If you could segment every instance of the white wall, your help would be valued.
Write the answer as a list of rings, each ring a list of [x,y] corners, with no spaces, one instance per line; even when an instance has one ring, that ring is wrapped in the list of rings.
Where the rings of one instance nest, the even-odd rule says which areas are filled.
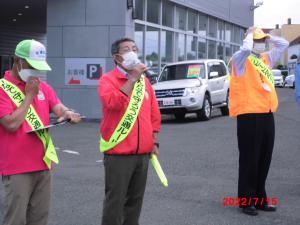
[[[295,70],[296,62],[297,64],[297,59],[291,59],[290,57],[293,55],[299,56],[300,52],[300,44],[296,44],[298,45],[289,46],[288,51],[288,64],[289,74],[294,74]]]
[[[296,44],[298,45],[289,46],[288,51],[288,61],[290,61],[290,57],[295,54],[297,57],[300,53],[300,44]]]

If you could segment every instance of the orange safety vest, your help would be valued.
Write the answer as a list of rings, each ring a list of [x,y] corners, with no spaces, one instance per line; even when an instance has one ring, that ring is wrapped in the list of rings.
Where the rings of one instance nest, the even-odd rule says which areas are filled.
[[[272,91],[270,92],[264,89],[262,85],[265,81],[266,78],[253,66],[248,57],[245,66],[245,72],[240,76],[236,76],[236,71],[233,63],[232,68],[232,74],[230,82],[229,101],[229,115],[232,117],[242,114],[255,113],[261,113],[276,112],[278,105],[278,100],[276,92],[275,87],[269,85]],[[261,60],[270,68],[270,63],[267,54],[263,53]]]

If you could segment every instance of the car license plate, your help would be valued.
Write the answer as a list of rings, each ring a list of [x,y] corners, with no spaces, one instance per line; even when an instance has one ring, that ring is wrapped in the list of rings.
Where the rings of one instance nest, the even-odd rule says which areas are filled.
[[[174,106],[175,104],[175,103],[174,99],[163,99],[163,105],[166,106]]]

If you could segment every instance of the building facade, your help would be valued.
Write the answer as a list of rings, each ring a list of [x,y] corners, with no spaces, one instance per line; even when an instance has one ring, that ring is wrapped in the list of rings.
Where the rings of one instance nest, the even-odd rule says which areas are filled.
[[[165,64],[176,61],[189,60],[207,58],[218,58],[227,61],[239,47],[244,36],[245,28],[251,24],[251,17],[249,13],[248,22],[246,17],[237,19],[238,14],[232,14],[234,7],[234,1],[175,1],[153,0],[137,0],[134,8],[132,8],[133,12],[135,31],[135,39],[140,50],[140,57],[149,67],[158,72]]]
[[[298,59],[298,58],[300,55],[300,36],[299,36],[292,41],[291,40],[288,50],[288,73],[291,74],[295,74],[295,70]]]
[[[138,46],[140,59],[154,71],[158,73],[166,63],[185,60],[208,58],[219,58],[227,61],[240,46],[246,29],[253,24],[253,11],[249,10],[254,0],[126,0],[40,0],[45,3],[46,17],[45,32],[40,39],[47,45],[48,53],[48,61],[52,68],[51,72],[47,74],[47,80],[55,89],[62,101],[89,118],[101,118],[101,106],[98,99],[97,86],[99,76],[113,68],[115,63],[111,60],[110,47],[113,41],[125,36],[135,39]],[[31,37],[30,35],[18,36],[15,41]],[[6,54],[13,54],[13,49],[9,49]]]
[[[291,43],[292,42],[299,36],[300,32],[300,24],[292,24],[292,23],[291,19],[287,19],[287,24],[282,25],[279,29],[279,26],[270,32],[273,36],[274,35],[285,38],[287,41]],[[286,51],[284,55],[282,57],[279,63],[280,64],[284,66],[288,66],[287,65],[290,67],[288,64],[289,64],[290,60],[288,51]]]

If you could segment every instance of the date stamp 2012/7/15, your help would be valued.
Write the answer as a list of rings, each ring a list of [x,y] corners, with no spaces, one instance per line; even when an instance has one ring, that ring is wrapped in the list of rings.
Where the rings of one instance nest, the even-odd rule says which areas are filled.
[[[233,206],[246,207],[251,205],[258,206],[258,207],[263,205],[267,203],[269,205],[274,205],[274,206],[278,204],[278,201],[276,197],[266,198],[260,198],[256,197],[248,198],[243,198],[235,197],[237,198],[231,197],[224,197],[223,200],[223,206]]]

